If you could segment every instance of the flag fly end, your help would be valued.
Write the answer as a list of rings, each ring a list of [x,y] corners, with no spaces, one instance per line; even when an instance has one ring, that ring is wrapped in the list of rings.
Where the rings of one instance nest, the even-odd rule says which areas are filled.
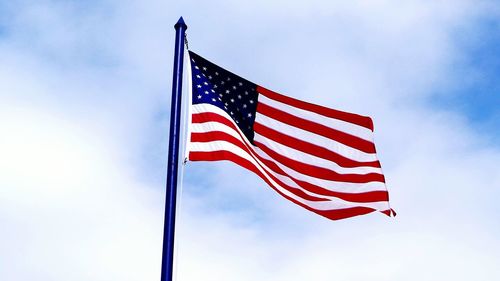
[[[397,214],[392,208],[387,210],[382,211],[382,213],[390,217],[396,217]]]

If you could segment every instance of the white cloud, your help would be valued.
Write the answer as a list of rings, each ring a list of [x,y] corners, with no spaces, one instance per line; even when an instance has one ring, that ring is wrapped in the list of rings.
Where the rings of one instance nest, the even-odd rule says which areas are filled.
[[[11,280],[39,278],[46,280],[89,280],[106,280],[121,276],[126,280],[137,280],[148,275],[155,276],[155,270],[159,265],[159,252],[154,246],[161,242],[161,221],[161,191],[155,191],[142,185],[130,176],[129,167],[120,163],[113,150],[113,145],[84,128],[79,127],[78,123],[52,112],[41,112],[36,108],[11,107],[2,107],[0,127],[2,134],[0,153],[3,157],[0,161],[2,192],[0,198],[0,205],[2,225],[2,280]],[[122,267],[135,267],[135,272],[123,272]]]

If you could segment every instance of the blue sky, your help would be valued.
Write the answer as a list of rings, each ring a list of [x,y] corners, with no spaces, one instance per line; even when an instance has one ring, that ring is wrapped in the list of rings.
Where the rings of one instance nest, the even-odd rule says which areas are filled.
[[[496,55],[500,50],[500,29],[498,20],[486,17],[480,20],[472,30],[465,30],[465,32],[459,32],[455,35],[458,44],[462,44],[462,46],[465,50],[465,55],[457,64],[456,75],[464,78],[456,81],[456,83],[451,90],[454,95],[447,95],[448,89],[438,91],[435,99],[431,99],[430,103],[446,109],[447,108],[459,112],[464,115],[473,126],[480,128],[482,132],[492,136],[493,144],[498,142],[500,122],[500,85],[496,78],[500,72],[500,59]]]
[[[178,224],[177,280],[432,280],[492,280],[500,278],[500,209],[496,200],[500,195],[500,175],[497,168],[500,157],[500,90],[499,81],[500,5],[494,1],[321,1],[251,1],[171,2],[153,0],[149,1],[5,1],[0,4],[0,186],[0,280],[159,280],[174,33],[173,26],[181,14],[187,22],[190,49],[247,79],[284,94],[374,118],[377,148],[387,180],[393,208],[399,213],[394,220],[379,214],[332,222],[303,210],[278,196],[256,176],[230,163],[189,163],[185,168]]]

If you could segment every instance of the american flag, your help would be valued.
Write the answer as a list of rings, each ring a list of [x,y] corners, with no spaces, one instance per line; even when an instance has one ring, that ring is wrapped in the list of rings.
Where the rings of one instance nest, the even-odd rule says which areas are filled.
[[[189,50],[190,73],[191,117],[188,147],[188,161],[213,161],[226,160],[231,161],[255,173],[273,189],[287,199],[306,209],[332,220],[337,220],[379,211],[387,215],[395,214],[389,205],[389,200],[384,178],[373,140],[373,124],[371,118],[328,108],[282,95],[255,84],[212,63]]]

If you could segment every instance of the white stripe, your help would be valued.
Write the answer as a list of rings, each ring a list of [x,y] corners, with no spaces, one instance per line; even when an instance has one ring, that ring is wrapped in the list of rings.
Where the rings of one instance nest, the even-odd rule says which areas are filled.
[[[367,167],[347,168],[341,167],[334,162],[287,147],[264,137],[256,134],[254,139],[264,144],[277,153],[278,153],[292,159],[297,160],[303,163],[331,170],[341,174],[360,174],[375,173],[382,174],[381,168]],[[209,131],[218,131],[223,132],[240,139],[240,135],[233,129],[219,122],[212,121],[210,122],[192,124],[191,128],[191,132],[197,133],[201,133]]]
[[[264,94],[260,94],[258,98],[258,102],[262,103],[293,115],[328,127],[338,130],[363,139],[368,141],[373,142],[373,132],[369,129],[359,125],[345,121],[333,118],[328,117],[306,110],[301,109],[275,100],[265,96]]]
[[[386,190],[384,183],[377,182],[373,182],[361,184],[360,183],[340,182],[325,180],[305,175],[287,167],[279,163],[275,163],[286,173],[296,179],[308,182],[329,190],[341,192],[354,193],[358,193],[372,191]],[[226,132],[240,140],[242,139],[240,135],[231,128],[218,122],[208,122],[206,123],[202,123],[192,124],[191,129],[192,132],[200,132],[219,131]],[[244,142],[263,158],[275,162],[277,162],[273,159],[260,149],[250,144],[245,137]],[[211,105],[205,106],[207,105],[200,106],[196,105],[196,109],[192,109],[195,113],[203,113],[202,108],[211,109],[213,112],[221,109]],[[216,113],[229,120],[225,113],[222,114]],[[266,169],[270,172],[272,172],[269,168]],[[274,175],[278,176],[278,174],[273,172]]]
[[[192,125],[192,132],[197,133],[203,133],[207,132],[216,131],[224,132],[240,140],[242,140],[240,136],[231,128],[225,125],[218,122],[205,122],[207,123],[195,124]],[[294,187],[302,189],[299,185],[296,184],[293,180],[286,176],[277,173],[273,171],[265,165],[260,161],[259,161],[262,165],[266,167],[266,171],[286,183]],[[258,149],[247,142],[245,143],[253,150],[254,154],[258,154],[264,158],[276,162],[272,158],[259,149]],[[321,187],[333,191],[337,191],[349,193],[358,193],[363,191],[355,190],[357,191],[349,190],[338,190],[338,188],[332,188],[332,182],[330,181],[324,180],[325,184],[327,181],[330,188],[319,185]],[[311,183],[302,173],[296,172],[297,179]],[[340,187],[345,187],[347,183],[347,185],[352,186],[359,187],[360,184],[338,182]],[[372,191],[374,187],[372,186],[375,184],[370,184],[367,191]],[[376,187],[383,187],[383,183],[378,183]],[[305,189],[304,192],[308,192]],[[309,193],[312,195],[315,193]],[[282,167],[287,167],[283,165]]]
[[[270,177],[267,174],[263,168],[259,166],[257,161],[239,147],[231,143],[224,141],[215,141],[211,142],[192,142],[191,147],[192,151],[208,152],[215,151],[228,151],[237,155],[249,161],[260,170],[276,189],[297,201],[317,210],[328,210],[341,209],[358,206],[371,208],[382,211],[388,209],[388,205],[386,201],[378,202],[362,203],[345,201],[335,197],[328,197],[329,201],[320,202],[307,200],[295,195],[282,187],[278,184]]]
[[[321,179],[314,177],[309,176],[296,171],[276,161],[259,148],[255,147],[255,152],[261,157],[267,160],[272,161],[289,176],[321,187],[333,191],[351,193],[359,193],[373,191],[386,191],[385,183],[380,182],[358,183],[333,181]]]
[[[256,133],[254,137],[254,140],[265,145],[272,150],[277,153],[291,159],[299,161],[299,162],[331,170],[336,172],[340,174],[358,174],[362,175],[370,173],[375,173],[382,174],[381,168],[371,167],[359,167],[347,168],[339,166],[338,164],[332,161],[309,154],[304,152],[284,145],[280,143],[274,141]]]
[[[226,133],[238,139],[241,139],[241,137],[233,128],[229,127],[224,124],[214,121],[209,121],[211,122],[200,123],[196,123],[192,124],[192,128],[191,132],[194,133],[203,133],[213,131],[218,131]]]
[[[364,162],[378,161],[375,153],[367,153],[320,135],[284,123],[257,112],[255,122],[266,126],[279,132],[308,142],[320,146],[337,153],[347,158],[355,161]]]
[[[214,105],[206,103],[199,103],[201,104],[196,104],[192,105],[192,112],[193,114],[198,113],[203,113],[205,112],[210,113],[215,113],[220,115],[226,118],[232,122],[236,125],[236,124],[229,116],[229,114],[220,108]]]

